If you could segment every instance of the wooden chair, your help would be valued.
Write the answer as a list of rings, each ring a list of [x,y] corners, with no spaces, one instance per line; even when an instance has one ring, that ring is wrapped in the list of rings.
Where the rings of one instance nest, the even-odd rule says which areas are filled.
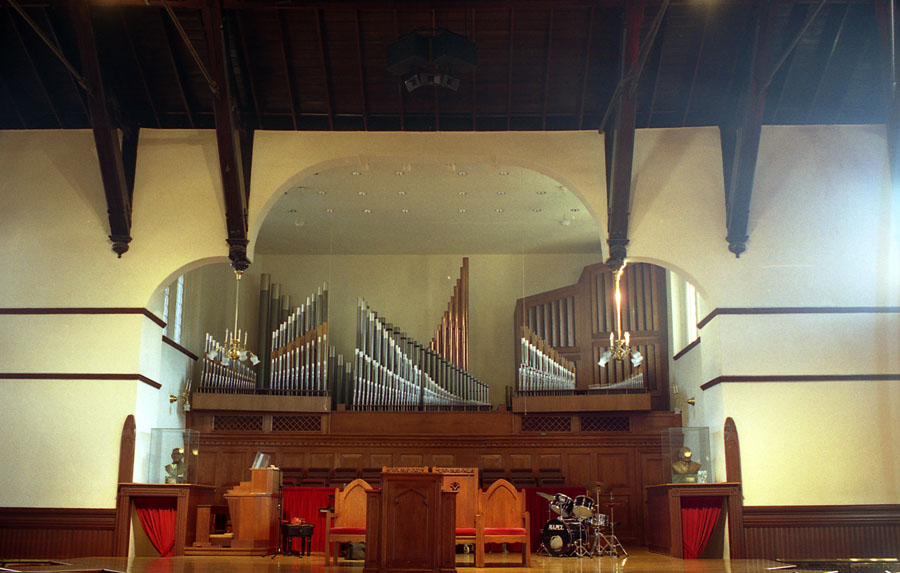
[[[472,545],[476,543],[476,517],[479,493],[478,484],[478,468],[464,468],[432,467],[432,473],[442,474],[442,490],[456,492],[455,543],[459,545]]]
[[[373,488],[363,479],[355,479],[342,490],[336,487],[334,503],[334,512],[326,517],[325,540],[325,564],[329,564],[329,559],[333,554],[333,563],[336,564],[340,546],[334,547],[332,544],[346,542],[366,542],[366,522],[367,492]]]
[[[480,493],[479,500],[479,509],[476,515],[476,543],[475,566],[481,568],[485,567],[485,546],[489,543],[522,543],[522,565],[529,568],[531,564],[530,541],[530,518],[526,508],[526,498],[524,490],[516,490],[512,484],[503,478],[494,482],[487,490]]]

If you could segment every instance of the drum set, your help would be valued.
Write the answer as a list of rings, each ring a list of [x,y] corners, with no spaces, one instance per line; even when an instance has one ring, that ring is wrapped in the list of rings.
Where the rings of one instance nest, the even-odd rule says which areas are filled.
[[[554,495],[538,492],[538,495],[549,501],[548,520],[541,533],[541,545],[537,553],[544,552],[548,555],[554,557],[616,556],[628,554],[614,534],[614,506],[619,504],[613,501],[611,485],[594,481],[585,486],[588,493],[594,495],[582,495],[572,498],[562,493]],[[609,492],[609,501],[602,504],[609,507],[610,515],[599,512],[600,498]],[[551,511],[558,516],[552,518]]]

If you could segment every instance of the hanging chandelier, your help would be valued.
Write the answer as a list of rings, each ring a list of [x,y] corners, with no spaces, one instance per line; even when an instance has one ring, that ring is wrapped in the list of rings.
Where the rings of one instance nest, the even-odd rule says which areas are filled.
[[[621,295],[619,287],[621,275],[623,274],[627,262],[623,262],[622,266],[616,271],[615,286],[616,320],[616,327],[615,331],[610,333],[610,338],[609,345],[599,359],[598,364],[600,367],[604,367],[608,364],[610,360],[621,361],[630,359],[633,367],[637,367],[643,362],[643,357],[639,350],[630,346],[630,333],[626,331],[623,333],[621,325]]]
[[[234,318],[234,325],[232,330],[226,329],[225,334],[224,345],[217,345],[206,354],[211,361],[218,357],[222,365],[229,366],[233,363],[245,362],[249,361],[254,367],[261,362],[256,355],[247,349],[247,332],[238,328],[240,282],[243,271],[235,269],[236,283],[236,288]]]

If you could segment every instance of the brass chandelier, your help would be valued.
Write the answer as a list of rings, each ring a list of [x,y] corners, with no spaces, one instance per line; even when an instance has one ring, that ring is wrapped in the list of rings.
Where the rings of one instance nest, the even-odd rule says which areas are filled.
[[[254,353],[247,349],[247,332],[238,328],[239,304],[239,289],[243,271],[235,269],[236,283],[234,318],[234,325],[232,330],[226,329],[225,333],[224,346],[218,344],[206,354],[211,361],[218,357],[222,365],[229,366],[234,363],[249,361],[254,366],[259,364],[260,360]]]
[[[638,349],[630,346],[630,333],[626,331],[623,334],[621,323],[621,295],[619,287],[621,277],[628,262],[623,262],[622,266],[616,271],[615,288],[616,318],[616,330],[610,333],[610,340],[609,345],[599,359],[598,364],[601,367],[605,367],[611,360],[620,361],[630,359],[633,367],[637,367],[643,362],[643,357]]]

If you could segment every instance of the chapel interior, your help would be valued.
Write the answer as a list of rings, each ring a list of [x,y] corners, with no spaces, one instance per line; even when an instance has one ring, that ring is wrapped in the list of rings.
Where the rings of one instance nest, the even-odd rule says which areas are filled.
[[[7,271],[0,283],[0,571],[450,571],[502,567],[527,571],[795,571],[900,572],[900,110],[896,0],[369,0],[6,0],[0,6],[0,257]]]

